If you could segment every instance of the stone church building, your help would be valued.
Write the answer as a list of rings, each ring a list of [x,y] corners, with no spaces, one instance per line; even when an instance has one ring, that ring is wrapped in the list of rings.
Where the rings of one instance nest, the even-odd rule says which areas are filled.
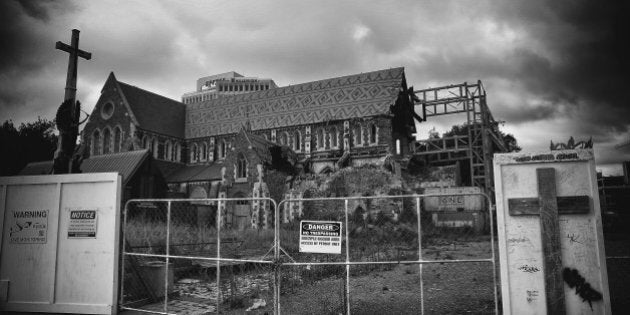
[[[92,113],[82,132],[82,142],[89,151],[90,157],[123,154],[128,151],[150,150],[153,162],[160,170],[168,186],[168,195],[189,198],[227,198],[266,197],[271,195],[265,177],[272,172],[293,176],[303,173],[330,173],[344,167],[383,163],[386,157],[401,158],[407,156],[415,131],[412,93],[406,82],[404,68],[394,68],[215,98],[185,104],[120,81],[110,72]],[[268,227],[271,221],[268,202],[249,201],[239,204],[199,205],[210,212],[218,206],[225,215],[225,225],[242,228],[250,227]]]

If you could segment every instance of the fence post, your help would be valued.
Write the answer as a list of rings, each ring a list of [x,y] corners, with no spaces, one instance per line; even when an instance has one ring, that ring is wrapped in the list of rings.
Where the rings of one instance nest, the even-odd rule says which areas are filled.
[[[126,248],[126,235],[125,231],[127,224],[128,201],[126,203],[123,212],[123,223],[121,231],[122,237],[121,236],[122,242],[122,253],[121,257],[122,257],[120,269],[120,294],[119,305],[124,305],[124,290],[125,270]]]
[[[491,197],[486,194],[483,194],[486,200],[488,207],[490,227],[491,236],[490,245],[491,245],[492,261],[494,288],[495,314],[499,314],[498,289],[497,286],[497,272],[496,268],[495,245],[495,233],[494,229],[493,208]]]
[[[348,199],[345,199],[345,221],[346,251],[346,304],[347,314],[350,315],[350,295],[349,291],[350,281],[349,283],[350,275],[350,268],[349,261],[350,263],[349,248],[349,228],[348,221],[349,223],[348,216]]]
[[[221,211],[223,204],[225,201],[224,199],[220,199],[217,203],[217,216],[216,221],[217,237],[216,244],[217,242],[216,263],[216,274],[217,292],[217,296],[216,313],[219,314],[220,312],[221,295],[220,278],[220,249],[221,243],[220,239],[221,221]]]
[[[421,261],[423,260],[422,249],[422,237],[421,218],[421,214],[420,197],[416,197],[416,204],[418,232],[418,260]],[[423,263],[419,263],[420,290],[421,300],[421,314],[424,314],[424,301],[423,278]]]
[[[283,201],[279,202],[281,203],[276,205],[275,200],[270,204],[274,206],[274,263],[273,267],[274,271],[274,314],[279,315],[280,313],[280,276],[279,272],[280,264],[279,265],[280,257],[280,248],[279,225],[279,217],[280,205],[284,206]]]
[[[168,290],[169,276],[168,278],[169,272],[169,264],[170,258],[169,260],[170,250],[170,231],[171,209],[171,200],[167,201],[167,205],[166,238],[166,248],[165,267],[164,284],[165,288],[164,297],[164,312],[168,314]]]

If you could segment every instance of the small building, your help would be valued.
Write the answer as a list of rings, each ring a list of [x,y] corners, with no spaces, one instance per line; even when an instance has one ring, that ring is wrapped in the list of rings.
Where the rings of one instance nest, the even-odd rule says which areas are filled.
[[[122,178],[122,199],[123,205],[128,199],[141,198],[161,198],[165,197],[168,189],[165,179],[160,170],[155,163],[149,150],[139,150],[135,151],[122,152],[105,155],[99,155],[90,157],[84,160],[81,166],[82,173],[118,172]],[[54,162],[51,161],[29,163],[18,175],[43,175],[50,174]]]

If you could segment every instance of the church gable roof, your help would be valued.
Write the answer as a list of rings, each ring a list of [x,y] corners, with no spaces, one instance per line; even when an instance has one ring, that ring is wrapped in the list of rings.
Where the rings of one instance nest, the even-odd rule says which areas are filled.
[[[138,123],[140,128],[149,131],[161,134],[180,138],[184,138],[185,104],[179,102],[120,81],[117,81],[123,95]]]
[[[85,173],[112,172],[117,172],[122,175],[123,185],[125,185],[129,179],[131,179],[136,172],[145,160],[150,159],[150,154],[149,150],[139,150],[135,151],[131,151],[104,155],[92,156],[84,160],[81,166],[81,171]]]
[[[337,120],[379,115],[390,114],[390,106],[394,104],[404,81],[404,68],[401,67],[317,81],[262,91],[225,97],[186,105],[186,139],[232,133],[236,133],[249,117],[256,117],[250,122],[253,130],[266,129],[321,122],[329,120]]]

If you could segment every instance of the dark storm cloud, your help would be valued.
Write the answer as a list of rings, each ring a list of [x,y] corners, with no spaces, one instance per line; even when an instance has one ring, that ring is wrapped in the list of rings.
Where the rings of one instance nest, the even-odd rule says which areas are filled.
[[[1,1],[0,6],[0,37],[3,43],[3,48],[0,52],[0,110],[4,113],[11,113],[27,105],[38,107],[44,101],[37,101],[38,105],[28,103],[39,93],[49,92],[48,86],[42,85],[44,77],[41,72],[46,68],[51,66],[49,55],[50,50],[54,49],[46,31],[46,23],[54,16],[61,16],[73,12],[74,6],[66,1]]]
[[[248,76],[271,77],[280,85],[293,84],[404,65],[408,83],[418,89],[481,79],[488,92],[489,105],[496,119],[506,121],[506,126],[527,147],[545,148],[550,140],[565,140],[571,135],[580,138],[594,137],[603,147],[604,161],[614,160],[613,142],[628,129],[630,113],[625,85],[628,76],[627,21],[628,5],[624,2],[549,1],[545,0],[500,1],[480,0],[473,3],[457,1],[293,1],[285,0],[263,1],[155,1],[148,3],[111,0],[83,2],[33,1],[0,1],[0,33],[4,49],[0,53],[0,117],[29,120],[39,115],[52,117],[54,109],[63,95],[67,54],[54,50],[54,41],[68,42],[71,28],[81,29],[81,47],[93,53],[92,61],[80,61],[78,93],[88,112],[98,99],[100,89],[110,71],[114,71],[120,80],[175,99],[192,90],[197,77],[233,70]]]
[[[15,0],[26,14],[36,19],[44,21],[48,21],[50,16],[49,15],[49,10],[50,6],[56,3],[52,0],[30,1],[26,0]]]
[[[591,112],[591,119],[598,124],[609,126],[618,131],[626,131],[630,122],[630,109],[626,83],[630,74],[627,58],[629,51],[627,41],[630,37],[629,4],[625,1],[609,1],[605,2],[589,1],[546,1],[542,2],[519,2],[519,6],[504,5],[497,8],[509,18],[506,22],[515,25],[527,25],[532,38],[538,38],[556,57],[553,62],[543,60],[532,55],[520,70],[521,81],[527,89],[539,94],[553,103],[564,102],[575,104],[588,104],[581,109]],[[618,115],[606,115],[611,111]]]

